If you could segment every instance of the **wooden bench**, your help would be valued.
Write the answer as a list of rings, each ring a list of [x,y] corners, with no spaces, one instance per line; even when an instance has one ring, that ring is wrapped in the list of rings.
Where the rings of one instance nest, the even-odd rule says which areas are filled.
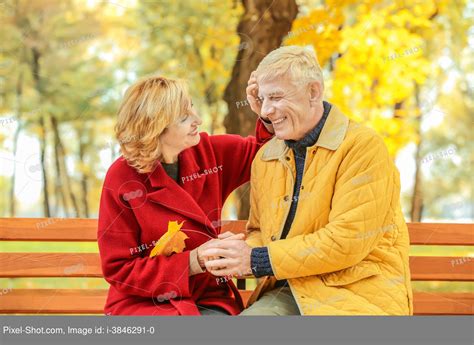
[[[107,293],[106,289],[13,289],[7,290],[0,295],[0,314],[102,314]],[[72,277],[91,277],[102,278],[99,253],[10,253],[0,252],[0,278],[51,277],[65,279]],[[75,242],[96,242],[97,219],[27,218],[0,218],[0,243],[4,241]],[[468,257],[411,256],[410,261],[412,281],[449,281],[474,282],[474,259]],[[411,245],[462,246],[474,246],[473,224],[410,223],[409,228]],[[416,315],[474,315],[474,291],[466,293],[444,292],[414,292],[414,309]],[[223,225],[223,231],[245,232],[245,221],[226,221]],[[245,290],[245,279],[237,282],[245,302],[252,292]]]

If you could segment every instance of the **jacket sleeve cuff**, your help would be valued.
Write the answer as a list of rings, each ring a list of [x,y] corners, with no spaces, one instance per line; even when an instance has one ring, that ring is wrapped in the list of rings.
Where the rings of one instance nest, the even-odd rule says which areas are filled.
[[[251,254],[251,267],[253,275],[258,278],[264,276],[274,276],[273,271],[271,265],[267,247],[257,247],[252,249]]]
[[[274,133],[271,133],[262,122],[261,120],[257,119],[256,127],[255,130],[255,134],[257,141],[259,144],[263,144],[271,139],[274,135]]]
[[[198,260],[197,253],[197,248],[194,249],[190,251],[189,260],[189,276],[191,276],[205,272],[201,267]]]

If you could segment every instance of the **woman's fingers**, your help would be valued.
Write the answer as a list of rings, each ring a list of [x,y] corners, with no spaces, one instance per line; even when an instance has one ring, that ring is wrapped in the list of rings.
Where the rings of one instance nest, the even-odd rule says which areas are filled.
[[[241,240],[245,239],[245,234],[241,233],[236,234],[229,232],[225,232],[225,233],[218,235],[218,239],[221,240]]]
[[[227,231],[218,235],[218,239],[223,239],[228,238],[234,235],[237,235],[229,231]]]

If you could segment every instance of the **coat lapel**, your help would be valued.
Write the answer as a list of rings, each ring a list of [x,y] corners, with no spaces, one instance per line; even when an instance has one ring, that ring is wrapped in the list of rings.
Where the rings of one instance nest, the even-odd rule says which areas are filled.
[[[147,194],[147,199],[153,202],[161,205],[183,216],[183,217],[192,219],[200,223],[206,227],[210,233],[217,237],[217,231],[205,213],[196,201],[201,197],[205,180],[204,178],[197,178],[189,182],[182,184],[181,177],[190,176],[199,172],[200,168],[196,161],[192,150],[189,149],[182,152],[179,157],[179,181],[178,183],[168,176],[161,164],[158,164],[154,171],[148,174],[150,183],[154,190]]]

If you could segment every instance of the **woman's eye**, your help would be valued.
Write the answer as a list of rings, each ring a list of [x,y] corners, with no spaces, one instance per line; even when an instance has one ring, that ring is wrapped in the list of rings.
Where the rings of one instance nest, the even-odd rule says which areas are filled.
[[[181,120],[181,122],[185,122],[189,117],[189,115],[184,116]]]

